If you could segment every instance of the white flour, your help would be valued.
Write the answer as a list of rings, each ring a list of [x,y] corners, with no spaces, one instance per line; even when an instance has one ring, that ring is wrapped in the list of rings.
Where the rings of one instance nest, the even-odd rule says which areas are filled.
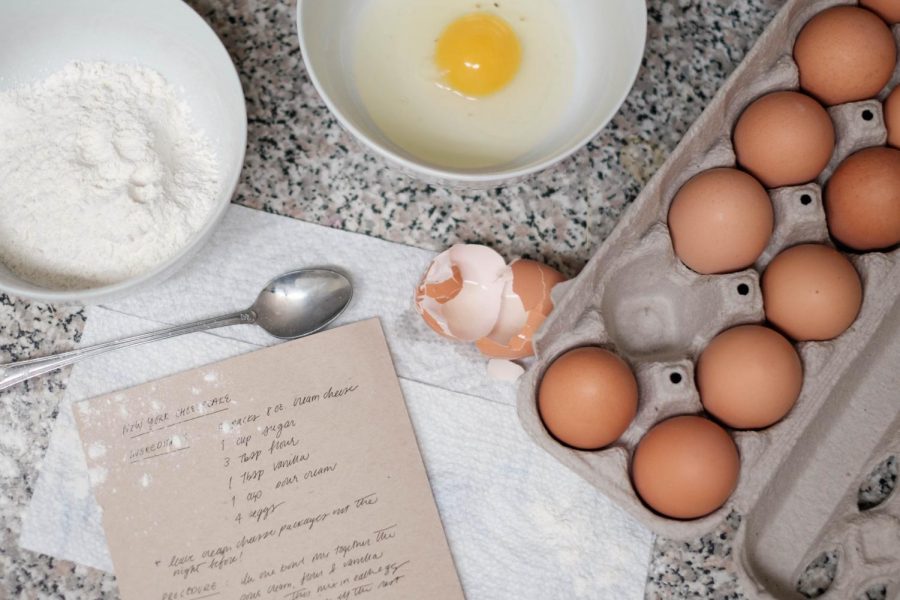
[[[191,123],[188,107],[159,73],[139,66],[98,63],[73,63],[41,82],[0,93],[0,262],[33,283],[53,288],[80,289],[114,283],[142,273],[173,256],[203,224],[217,200],[219,175],[210,143]]]

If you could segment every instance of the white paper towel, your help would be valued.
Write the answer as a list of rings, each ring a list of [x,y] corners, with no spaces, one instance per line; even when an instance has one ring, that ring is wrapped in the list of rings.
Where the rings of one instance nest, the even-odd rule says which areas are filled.
[[[233,206],[213,239],[188,268],[158,287],[106,306],[89,308],[82,345],[227,312],[249,304],[269,277],[303,266],[336,266],[351,274],[355,288],[355,302],[339,322],[350,322],[377,315],[382,320],[458,568],[469,600],[515,598],[641,598],[652,536],[602,495],[532,445],[518,426],[514,408],[514,386],[486,379],[483,359],[470,346],[447,343],[425,327],[411,305],[411,292],[434,253]],[[71,409],[71,402],[178,372],[274,343],[266,334],[252,327],[234,327],[120,351],[78,364],[73,369],[34,496],[23,518],[22,547],[107,570],[112,568]]]

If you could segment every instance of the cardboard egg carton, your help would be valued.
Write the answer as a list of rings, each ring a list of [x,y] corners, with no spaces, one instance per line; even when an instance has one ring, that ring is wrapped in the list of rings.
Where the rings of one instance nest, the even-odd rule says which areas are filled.
[[[856,499],[860,484],[875,464],[900,453],[900,250],[850,256],[864,283],[864,300],[860,315],[849,330],[833,341],[797,344],[805,371],[803,391],[791,414],[774,426],[760,431],[731,431],[743,460],[738,486],[725,506],[704,518],[682,522],[662,516],[642,504],[630,481],[630,459],[635,446],[651,426],[670,416],[704,412],[693,378],[697,356],[718,332],[738,324],[765,321],[759,281],[762,271],[779,251],[802,242],[830,243],[822,200],[823,185],[839,163],[858,149],[885,144],[886,134],[880,100],[858,102],[830,108],[838,139],[832,162],[816,183],[770,191],[777,223],[769,246],[752,269],[725,275],[704,276],[687,269],[674,254],[666,223],[670,201],[688,178],[713,167],[736,166],[730,137],[736,120],[750,102],[767,92],[799,89],[798,70],[792,58],[793,43],[802,26],[817,12],[838,4],[856,4],[846,0],[790,0],[577,278],[555,289],[556,308],[536,340],[536,363],[522,379],[517,407],[522,425],[540,446],[618,503],[657,534],[676,539],[694,539],[717,528],[733,509],[744,515],[736,549],[736,561],[746,595],[761,598],[801,598],[795,587],[804,568],[823,551],[836,550],[840,559],[835,582],[823,598],[852,598],[876,583],[888,586],[888,598],[900,598],[900,492],[875,509],[860,512]],[[635,420],[615,445],[599,451],[579,451],[560,444],[545,429],[537,412],[536,391],[545,369],[566,350],[585,345],[599,345],[617,352],[633,366],[640,386],[640,406]],[[900,70],[882,96],[900,79]],[[893,30],[900,44],[899,26]]]

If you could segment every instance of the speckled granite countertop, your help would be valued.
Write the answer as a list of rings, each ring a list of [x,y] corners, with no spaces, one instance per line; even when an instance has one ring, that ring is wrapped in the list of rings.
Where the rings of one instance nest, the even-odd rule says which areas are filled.
[[[584,149],[555,168],[506,189],[465,195],[416,183],[387,170],[377,158],[362,152],[329,114],[305,74],[295,32],[293,3],[268,0],[189,0],[220,35],[238,67],[247,99],[250,127],[247,159],[236,203],[326,225],[432,249],[463,241],[488,243],[509,257],[519,255],[542,259],[572,275],[578,271],[705,106],[779,8],[784,0],[649,0],[649,40],[640,77],[621,112],[607,129]],[[32,494],[67,375],[65,371],[0,394],[0,598],[117,598],[113,576],[18,548],[20,514]],[[690,544],[657,540],[647,583],[647,598],[741,598],[730,570],[730,541],[740,520],[736,514],[721,531]],[[49,306],[0,295],[0,363],[70,349],[78,340],[85,322],[82,310]]]

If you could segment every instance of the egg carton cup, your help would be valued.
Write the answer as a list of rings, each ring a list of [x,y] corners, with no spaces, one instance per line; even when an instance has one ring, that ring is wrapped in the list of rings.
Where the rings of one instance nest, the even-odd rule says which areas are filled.
[[[838,140],[832,161],[816,183],[770,190],[777,224],[770,243],[753,268],[732,274],[705,276],[687,269],[674,254],[666,223],[670,201],[685,182],[705,169],[736,166],[730,135],[737,119],[750,102],[771,91],[799,89],[799,74],[791,55],[794,41],[802,26],[816,13],[836,5],[856,3],[843,0],[789,0],[754,47],[576,279],[553,289],[556,307],[535,340],[536,360],[520,384],[517,409],[524,428],[541,447],[602,491],[657,534],[674,539],[694,539],[715,530],[734,509],[745,516],[736,543],[736,563],[744,592],[751,598],[802,599],[795,587],[806,566],[823,551],[835,550],[839,557],[836,579],[823,598],[851,598],[875,584],[886,585],[889,599],[900,598],[900,507],[897,493],[877,508],[861,512],[856,501],[860,484],[873,466],[900,452],[900,250],[849,255],[864,283],[864,301],[857,321],[836,340],[796,344],[804,366],[803,392],[791,413],[775,426],[759,431],[731,431],[742,457],[738,487],[724,507],[701,519],[682,521],[663,517],[645,506],[630,482],[630,461],[636,444],[653,425],[673,415],[704,413],[694,380],[694,366],[700,353],[717,333],[735,325],[765,321],[759,277],[772,258],[785,248],[804,242],[830,243],[823,204],[823,186],[839,163],[855,151],[887,142],[881,100],[900,79],[900,68],[879,99],[830,107]],[[544,372],[554,359],[572,348],[589,345],[605,347],[625,358],[634,368],[641,392],[636,419],[614,445],[598,451],[581,451],[562,445],[547,432],[537,411],[536,392]],[[900,26],[893,29],[900,45]]]

